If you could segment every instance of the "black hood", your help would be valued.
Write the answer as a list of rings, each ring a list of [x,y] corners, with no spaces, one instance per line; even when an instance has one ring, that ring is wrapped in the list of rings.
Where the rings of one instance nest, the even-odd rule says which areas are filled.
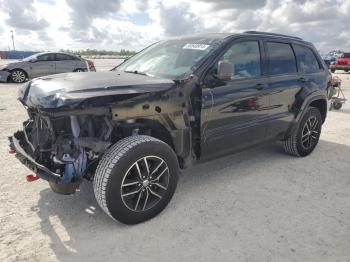
[[[174,85],[174,81],[167,79],[159,78],[136,74],[113,71],[108,71],[104,72],[74,73],[59,74],[43,77],[35,79],[27,83],[20,89],[19,100],[29,107],[40,108],[56,108],[64,106],[73,106],[78,104],[87,99],[95,97],[107,96],[140,94],[163,91],[169,89]]]

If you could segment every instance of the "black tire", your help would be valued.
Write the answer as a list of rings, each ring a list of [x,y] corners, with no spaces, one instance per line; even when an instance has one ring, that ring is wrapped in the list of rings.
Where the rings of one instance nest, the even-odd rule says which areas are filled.
[[[331,73],[335,73],[335,69],[331,69]]]
[[[27,75],[25,71],[21,69],[15,69],[11,71],[10,78],[12,82],[17,83],[24,83],[27,79]]]
[[[83,72],[87,71],[84,69],[78,68],[73,71],[75,72]]]
[[[337,101],[333,102],[333,108],[336,110],[338,110],[342,108],[342,103]]]
[[[309,107],[304,115],[299,122],[297,127],[294,131],[286,141],[284,141],[284,148],[287,153],[294,156],[303,157],[309,155],[315,148],[318,143],[321,132],[322,126],[322,117],[319,110],[313,107]],[[306,141],[305,139],[310,139]],[[312,122],[315,120],[316,122]]]
[[[175,191],[177,184],[179,167],[177,157],[173,150],[166,143],[149,136],[137,135],[122,139],[115,144],[105,153],[97,167],[93,182],[94,193],[98,203],[103,210],[111,217],[116,220],[125,224],[136,224],[145,221],[154,217],[162,211],[167,205],[171,199]],[[161,161],[163,161],[158,170],[154,171]],[[157,181],[159,186],[152,184],[152,181]],[[159,159],[158,164],[151,163]],[[153,193],[158,194],[161,198],[155,196]],[[132,193],[138,191],[140,193]],[[163,172],[162,175],[158,172]],[[149,185],[146,181],[149,181]]]
[[[347,72],[345,73],[348,73],[350,71],[347,69],[343,71]]]

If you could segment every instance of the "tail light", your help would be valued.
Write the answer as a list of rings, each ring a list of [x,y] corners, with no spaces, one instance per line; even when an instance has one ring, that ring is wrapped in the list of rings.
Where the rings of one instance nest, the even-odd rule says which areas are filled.
[[[88,66],[90,70],[95,70],[95,66],[93,62],[89,60],[87,60]]]

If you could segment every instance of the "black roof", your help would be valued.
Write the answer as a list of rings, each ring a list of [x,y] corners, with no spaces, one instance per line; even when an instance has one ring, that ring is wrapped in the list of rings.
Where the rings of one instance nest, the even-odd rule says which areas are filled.
[[[209,38],[224,39],[229,37],[240,36],[245,36],[250,35],[257,36],[276,37],[291,39],[296,40],[303,41],[303,39],[299,37],[292,36],[281,34],[268,32],[254,31],[245,31],[247,32],[239,33],[212,33],[200,34],[184,36],[176,37],[174,38]]]

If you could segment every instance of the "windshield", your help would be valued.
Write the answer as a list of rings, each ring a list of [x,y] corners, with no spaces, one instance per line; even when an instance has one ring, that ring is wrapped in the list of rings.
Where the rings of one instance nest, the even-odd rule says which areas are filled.
[[[199,66],[201,61],[216,47],[218,46],[220,39],[192,37],[194,38],[188,38],[163,41],[155,44],[145,49],[117,67],[116,70],[120,71],[136,73],[159,77],[168,78],[173,80],[182,79],[188,74],[194,71]]]
[[[344,53],[342,57],[345,58],[350,58],[350,53]]]
[[[24,58],[23,61],[31,61],[29,60],[33,59],[37,58],[38,54],[34,54],[34,55]]]

